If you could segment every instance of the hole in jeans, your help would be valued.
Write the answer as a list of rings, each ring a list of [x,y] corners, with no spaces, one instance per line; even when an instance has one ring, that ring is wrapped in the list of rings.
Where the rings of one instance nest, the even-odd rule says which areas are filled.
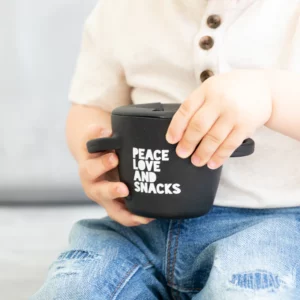
[[[233,285],[244,289],[259,290],[264,290],[273,291],[277,290],[282,286],[286,284],[286,283],[279,278],[279,275],[275,274],[272,273],[265,270],[255,270],[253,271],[245,272],[234,274],[229,282]]]

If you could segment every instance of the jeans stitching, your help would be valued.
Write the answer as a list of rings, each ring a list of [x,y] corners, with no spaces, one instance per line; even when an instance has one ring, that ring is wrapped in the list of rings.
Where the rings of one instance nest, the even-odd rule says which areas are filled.
[[[176,300],[180,300],[180,295],[179,291],[177,291],[176,296]]]
[[[177,296],[178,294],[178,300],[182,299],[181,298],[181,294],[178,290],[177,292],[178,292]]]
[[[153,268],[155,266],[151,263],[148,263],[142,266],[144,270],[146,270],[150,268]]]
[[[184,293],[193,292],[198,292],[202,290],[204,288],[186,288],[179,286],[175,284],[173,284],[172,287],[174,289]]]
[[[178,296],[177,290],[176,290],[172,288],[171,295],[173,300],[177,300],[177,294]]]
[[[173,226],[172,226],[174,221],[172,220],[171,219],[169,230],[168,242],[167,247],[167,261],[166,274],[167,280],[168,280],[171,274],[170,266],[171,264],[171,243],[173,235]]]
[[[177,224],[178,228],[177,229],[177,234],[175,244],[174,256],[171,271],[171,277],[169,282],[168,283],[172,285],[172,286],[176,284],[174,283],[175,271],[175,267],[177,255],[177,253],[179,242],[179,238],[181,230],[181,226],[182,220],[180,220]]]
[[[124,283],[126,280],[130,275],[132,273],[136,270],[134,269],[137,269],[138,265],[136,264],[134,265],[133,266],[130,270],[129,268],[129,270],[125,275],[124,277],[118,285],[113,292],[111,296],[111,300],[112,298],[113,300],[116,295],[119,289]]]

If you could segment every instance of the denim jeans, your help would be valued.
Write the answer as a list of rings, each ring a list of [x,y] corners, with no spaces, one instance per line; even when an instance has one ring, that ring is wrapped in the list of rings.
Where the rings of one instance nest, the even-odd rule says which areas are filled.
[[[70,236],[70,248],[59,256],[50,268],[48,277],[44,285],[31,299],[36,300],[107,300],[114,299],[127,300],[136,299],[140,300],[165,299],[222,300],[264,299],[293,300],[300,299],[300,208],[258,210],[234,208],[214,207],[209,214],[200,218],[181,220],[157,220],[150,224],[132,228],[126,228],[107,218],[99,220],[82,220],[75,225]]]

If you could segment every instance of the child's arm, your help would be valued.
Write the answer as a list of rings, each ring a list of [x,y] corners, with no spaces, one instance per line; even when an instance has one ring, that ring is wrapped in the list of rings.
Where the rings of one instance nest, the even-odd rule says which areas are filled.
[[[272,95],[272,100],[273,105],[272,112],[271,116],[269,120],[265,125],[271,129],[278,132],[300,141],[300,75],[286,71],[269,71],[268,75],[270,79]]]
[[[70,111],[67,123],[67,138],[69,147],[79,165],[80,177],[84,190],[87,196],[104,207],[111,218],[126,226],[132,226],[149,223],[151,220],[133,215],[126,209],[123,198],[127,196],[129,191],[124,183],[119,182],[116,170],[118,163],[118,158],[115,153],[89,154],[86,146],[87,140],[110,136],[111,132],[111,111],[115,108],[122,105],[131,104],[131,88],[127,83],[124,69],[116,54],[116,43],[123,32],[118,23],[114,1],[99,1],[95,8],[86,21],[83,32],[82,44],[71,86],[69,98],[73,105]]]
[[[173,118],[167,134],[167,140],[174,144],[179,143],[177,147],[177,153],[181,158],[186,158],[192,155],[192,163],[197,166],[207,165],[213,169],[220,167],[229,156],[242,144],[243,140],[249,137],[259,128],[265,125],[274,130],[287,135],[300,141],[300,134],[298,130],[300,126],[300,76],[292,73],[282,71],[248,70],[238,70],[212,77],[206,81],[187,98]]]
[[[122,198],[128,196],[128,188],[124,183],[118,182],[108,182],[107,173],[112,170],[116,170],[118,163],[118,159],[115,153],[97,154],[89,154],[86,147],[87,140],[103,137],[111,136],[111,114],[104,111],[99,108],[80,105],[73,105],[70,111],[67,122],[67,139],[69,147],[79,166],[80,173],[80,177],[82,184],[87,196],[104,207],[110,217],[125,226],[135,226],[148,223],[152,220],[131,214],[126,208]]]

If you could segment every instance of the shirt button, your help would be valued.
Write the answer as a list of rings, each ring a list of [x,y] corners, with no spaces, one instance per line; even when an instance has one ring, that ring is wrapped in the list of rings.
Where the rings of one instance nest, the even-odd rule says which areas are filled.
[[[218,15],[212,15],[208,17],[207,22],[208,27],[213,28],[211,29],[215,29],[218,28],[221,24],[221,17]]]
[[[206,80],[214,75],[214,73],[210,70],[206,70],[204,71],[200,74],[200,78],[201,82],[207,81]]]
[[[208,50],[212,48],[214,44],[214,39],[213,41],[212,37],[208,36],[205,36],[201,38],[199,44],[200,47],[205,50]]]

